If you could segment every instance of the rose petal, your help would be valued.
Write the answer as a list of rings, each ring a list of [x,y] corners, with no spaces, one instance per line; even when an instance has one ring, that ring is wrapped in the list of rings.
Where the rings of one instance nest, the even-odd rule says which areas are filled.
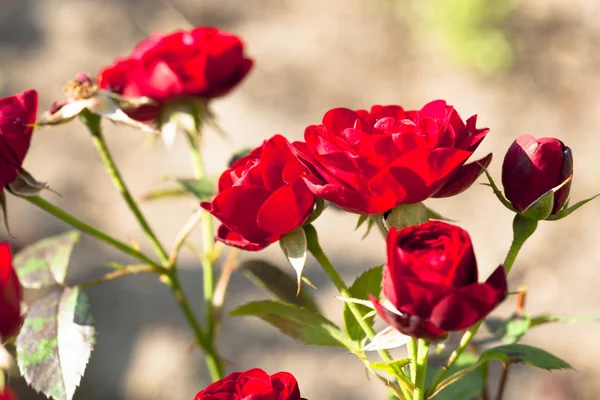
[[[283,186],[274,192],[264,203],[258,212],[257,219],[258,227],[263,230],[275,236],[283,236],[298,227],[309,217],[314,205],[314,196],[306,186],[305,182],[301,180],[293,184]]]
[[[433,197],[440,198],[450,197],[462,193],[472,185],[483,172],[481,165],[487,168],[492,160],[492,152],[485,157],[476,161],[462,166],[453,174],[452,179],[445,184]]]

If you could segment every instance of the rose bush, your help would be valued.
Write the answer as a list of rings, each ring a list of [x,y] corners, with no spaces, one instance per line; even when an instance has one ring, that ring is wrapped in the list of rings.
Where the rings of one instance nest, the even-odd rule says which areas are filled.
[[[314,196],[307,187],[302,178],[308,171],[298,158],[295,150],[283,136],[275,135],[249,154],[237,161],[221,175],[218,185],[219,193],[211,203],[203,202],[201,206],[219,219],[222,223],[217,232],[217,239],[227,244],[247,250],[259,250],[277,241],[283,236],[301,225],[310,217],[315,201]]]
[[[0,343],[4,342],[16,334],[22,324],[21,309],[21,303],[22,293],[20,283],[12,264],[12,254],[8,243],[0,243]]]
[[[17,177],[22,170],[22,164],[29,148],[37,111],[38,101],[38,95],[36,91],[32,90],[25,90],[27,91],[0,99],[0,185],[3,187],[14,182]]]
[[[314,194],[339,206],[347,211],[363,214],[383,213],[399,204],[417,203],[431,197],[448,197],[466,190],[482,172],[478,163],[464,165],[488,132],[488,128],[476,129],[476,116],[469,118],[465,124],[453,107],[440,99],[427,104],[420,111],[405,111],[401,106],[373,106],[370,111],[362,110],[354,111],[343,108],[332,109],[324,115],[322,124],[309,126],[304,133],[305,142],[294,143],[305,161],[314,167],[314,173],[304,179]],[[491,154],[478,162],[487,166],[491,160]]]
[[[541,196],[561,184],[573,174],[573,159],[571,151],[563,142],[555,138],[544,138],[536,139],[530,135],[521,135],[512,143],[505,156],[502,168],[502,182],[506,197],[519,212],[524,211]],[[554,203],[551,214],[555,214],[563,207],[569,196],[571,182],[568,182],[554,194]]]
[[[252,369],[244,372],[235,372],[212,384],[197,394],[194,400],[302,400],[297,382],[293,375],[287,372],[279,372],[270,376],[264,371],[260,369]]]
[[[244,55],[244,45],[238,36],[209,27],[201,27],[186,31],[178,31],[168,34],[156,34],[138,44],[128,57],[117,59],[113,65],[103,68],[96,78],[101,88],[109,89],[125,96],[134,98],[144,96],[151,98],[161,105],[168,101],[176,100],[188,96],[209,99],[226,94],[242,80],[251,70],[253,62]],[[131,116],[139,120],[155,119],[158,108],[148,106],[129,112]]]
[[[370,296],[380,318],[402,333],[414,337],[432,340],[443,338],[448,331],[456,331],[465,329],[482,319],[496,307],[506,296],[507,284],[503,266],[498,267],[485,283],[478,283],[478,269],[470,238],[467,232],[460,228],[443,222],[433,221],[421,225],[409,227],[401,230],[391,229],[387,238],[387,260],[383,274],[383,293],[393,308]]]

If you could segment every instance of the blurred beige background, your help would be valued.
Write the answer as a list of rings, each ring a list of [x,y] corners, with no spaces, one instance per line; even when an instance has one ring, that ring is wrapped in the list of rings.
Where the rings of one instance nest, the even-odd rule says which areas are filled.
[[[439,97],[454,105],[464,119],[477,112],[481,126],[492,128],[478,153],[495,152],[491,170],[498,181],[503,153],[519,133],[559,137],[572,148],[575,158],[574,201],[600,191],[599,131],[600,127],[600,4],[595,0],[523,0],[511,3],[501,0],[302,0],[126,0],[2,0],[0,7],[0,93],[4,96],[31,87],[41,92],[41,111],[62,97],[61,86],[81,70],[93,74],[154,31],[167,31],[197,25],[213,25],[242,35],[256,66],[243,85],[228,97],[214,102],[214,110],[235,144],[229,144],[213,133],[206,133],[205,152],[212,175],[219,175],[233,150],[257,144],[277,132],[299,140],[306,125],[319,122],[325,111],[336,106],[367,108],[374,104],[396,103],[413,109]],[[209,382],[200,352],[187,350],[193,337],[166,287],[150,276],[135,276],[89,289],[99,339],[76,399],[189,400]],[[530,311],[577,315],[600,315],[600,249],[597,245],[600,202],[595,202],[560,222],[541,224],[538,233],[526,245],[510,279],[512,290],[525,283],[530,289],[527,306]],[[378,382],[368,380],[360,364],[340,350],[301,346],[257,319],[227,319],[219,341],[223,356],[234,363],[229,371],[260,367],[272,373],[287,369],[298,377],[304,398],[346,400],[383,399],[386,394]],[[46,198],[123,239],[134,238],[148,248],[143,236],[110,183],[84,128],[78,122],[36,132],[24,167],[61,194],[44,193]],[[598,399],[600,368],[599,323],[545,326],[529,333],[524,342],[538,345],[570,362],[578,371],[550,373],[524,367],[513,368],[506,399]],[[478,185],[454,199],[427,203],[443,214],[457,220],[472,233],[483,278],[502,261],[511,239],[511,214],[501,206],[488,188]],[[169,152],[159,142],[151,146],[146,134],[104,122],[107,138],[134,193],[139,194],[161,185],[163,175],[188,176],[191,170],[183,139]],[[349,282],[362,271],[383,261],[383,244],[376,234],[360,242],[361,232],[353,232],[356,217],[329,210],[317,222],[326,249]],[[9,197],[9,215],[16,248],[69,228],[19,199]],[[102,275],[105,261],[128,259],[89,238],[84,238],[74,255],[68,281],[77,283]],[[143,208],[167,246],[197,205],[188,200],[150,204]],[[341,306],[323,272],[311,259],[305,272],[320,289],[315,293],[330,319],[340,323]],[[183,254],[182,277],[199,313],[201,297],[201,268],[189,253]],[[241,275],[233,276],[226,310],[250,300],[266,297]],[[286,262],[276,245],[255,256],[267,257],[285,267]],[[16,381],[22,400],[42,399]],[[510,298],[499,313],[509,314],[513,306]]]

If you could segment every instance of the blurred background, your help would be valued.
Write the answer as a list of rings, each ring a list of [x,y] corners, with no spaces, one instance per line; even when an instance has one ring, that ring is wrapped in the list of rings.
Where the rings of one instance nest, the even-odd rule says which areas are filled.
[[[211,25],[239,34],[246,42],[248,54],[255,59],[255,68],[237,91],[212,104],[222,126],[232,138],[231,144],[209,130],[205,136],[205,153],[211,175],[218,176],[234,150],[257,145],[265,138],[280,132],[292,140],[301,139],[305,126],[319,122],[326,110],[335,107],[367,108],[374,104],[398,104],[413,110],[438,97],[454,105],[464,119],[478,113],[479,125],[492,128],[476,155],[495,152],[491,170],[497,181],[504,152],[517,135],[556,136],[572,148],[576,165],[571,197],[576,201],[600,191],[600,161],[596,150],[600,145],[600,3],[595,0],[302,0],[2,0],[0,8],[0,95],[5,96],[31,87],[41,92],[40,111],[62,96],[62,86],[78,72],[94,73],[156,30],[165,32],[194,25]],[[210,382],[200,352],[189,350],[193,337],[168,289],[152,276],[132,276],[88,290],[98,333],[97,345],[75,398],[90,400],[189,400]],[[592,203],[563,221],[541,224],[533,238],[526,244],[510,278],[511,290],[522,284],[529,286],[527,309],[533,313],[600,315],[600,248],[597,244],[600,202]],[[258,319],[226,319],[219,342],[221,352],[230,362],[228,371],[260,367],[272,373],[286,369],[298,377],[303,396],[309,399],[351,400],[382,399],[386,394],[379,382],[368,380],[362,365],[340,350],[301,346]],[[38,180],[47,181],[62,197],[46,191],[43,196],[89,222],[123,239],[135,239],[147,249],[147,243],[108,178],[84,127],[77,122],[36,132],[25,166]],[[597,399],[600,388],[600,325],[591,323],[549,325],[530,332],[524,339],[570,362],[577,371],[551,373],[518,366],[512,369],[506,399]],[[445,201],[428,201],[428,205],[470,230],[483,278],[503,260],[511,239],[511,215],[485,186],[476,185],[466,193]],[[161,185],[163,176],[190,176],[191,172],[185,141],[179,138],[171,151],[152,141],[143,133],[104,122],[107,139],[134,193],[141,194]],[[353,232],[357,217],[328,209],[317,223],[323,246],[347,281],[384,260],[383,244],[376,232],[361,242],[363,231]],[[66,231],[69,227],[12,196],[8,203],[13,238],[5,237],[16,249],[48,235]],[[85,236],[75,251],[68,279],[73,284],[103,275],[106,261],[128,261],[121,255]],[[167,246],[198,204],[186,199],[144,205],[144,210]],[[322,271],[311,258],[304,272],[318,288],[314,293],[330,319],[341,323],[341,305]],[[184,253],[181,265],[184,284],[199,313],[202,295],[201,267],[190,253]],[[238,273],[232,279],[225,310],[266,296]],[[244,258],[261,256],[286,267],[280,248],[276,244],[259,254],[243,254]],[[22,400],[42,399],[15,378],[14,383]],[[507,315],[514,309],[512,297],[497,313]]]

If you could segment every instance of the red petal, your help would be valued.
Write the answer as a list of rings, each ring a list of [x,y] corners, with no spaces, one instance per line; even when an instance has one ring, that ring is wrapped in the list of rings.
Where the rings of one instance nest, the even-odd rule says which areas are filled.
[[[259,228],[274,235],[281,236],[285,235],[299,226],[309,217],[314,205],[314,196],[306,186],[303,179],[291,185],[285,185],[273,193],[264,203],[258,212],[257,219]]]
[[[431,151],[418,149],[405,154],[370,180],[369,187],[373,193],[382,190],[391,190],[397,196],[399,204],[410,204],[423,201],[438,191],[451,177],[455,170],[462,165],[471,154],[465,151],[451,148],[442,148]]]
[[[342,185],[328,184],[323,184],[319,182],[312,176],[304,177],[307,186],[315,195],[333,203],[349,212],[360,214],[377,214],[382,213],[396,206],[397,204],[395,196],[391,193],[386,195],[374,195],[361,191],[356,190]]]
[[[479,164],[480,164],[487,168],[492,160],[492,152],[485,157],[479,160],[462,166],[455,172],[450,181],[447,182],[445,186],[436,193],[433,197],[440,198],[450,197],[461,193],[471,186],[483,172],[483,170]]]
[[[433,310],[431,316],[431,322],[441,329],[451,331],[455,331],[465,329],[482,319],[494,309],[506,297],[506,280],[504,272],[504,268],[500,265],[490,277],[486,283],[469,285],[459,289],[449,294],[438,303]]]
[[[270,197],[271,193],[264,188],[256,186],[246,185],[244,186],[235,186],[225,190],[217,195],[211,204],[210,208],[210,212],[224,223],[230,229],[249,241],[255,243],[263,243],[267,241],[273,242],[277,240],[272,238],[271,234],[259,228],[257,224],[257,215],[266,200]],[[205,202],[202,207],[207,209]]]
[[[254,243],[250,242],[228,228],[223,224],[219,226],[217,233],[216,240],[220,241],[228,245],[242,249],[248,251],[257,251],[262,249],[268,246],[271,242],[265,243]]]

